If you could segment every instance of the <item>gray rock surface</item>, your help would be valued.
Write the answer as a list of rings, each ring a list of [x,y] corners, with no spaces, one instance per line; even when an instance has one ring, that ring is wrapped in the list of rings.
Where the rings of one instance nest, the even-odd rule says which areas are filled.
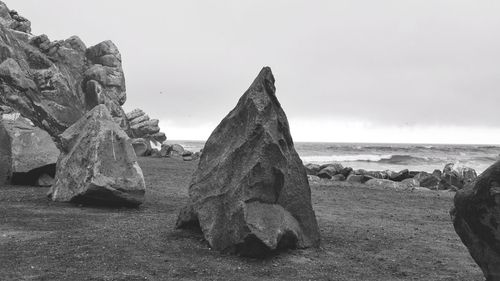
[[[42,176],[33,171],[49,165],[53,165],[56,163],[60,153],[51,137],[45,131],[33,126],[28,121],[21,117],[16,120],[4,120],[0,119],[0,184],[12,184],[13,174],[20,173],[26,174],[34,172],[33,176]],[[33,179],[33,185],[37,179]]]
[[[159,121],[155,119],[151,119],[143,110],[139,109],[135,109],[130,112],[126,114],[128,121],[130,125],[130,133],[131,137],[144,139],[151,142],[155,144],[162,144],[166,139],[165,133],[161,132],[159,126]]]
[[[62,151],[57,164],[56,183],[52,187],[49,194],[53,201],[71,202],[94,205],[115,206],[137,206],[143,202],[145,190],[145,184],[143,174],[136,160],[136,156],[129,137],[113,119],[106,106],[98,105],[69,128],[60,136]]]
[[[105,104],[108,108],[115,121],[121,125],[123,129],[128,130],[128,124],[122,106],[126,99],[125,81],[121,63],[121,56],[115,45],[110,41],[106,41],[89,48],[77,37],[72,37],[66,40],[58,41],[50,41],[46,35],[34,36],[30,34],[30,23],[15,12],[8,9],[3,2],[0,2],[0,104],[10,106],[32,121],[36,126],[45,130],[55,139],[66,129],[76,122],[89,110],[98,104]]]
[[[464,188],[457,191],[454,200],[454,207],[451,211],[452,218],[455,230],[468,249],[473,258],[482,270],[487,281],[493,281],[500,280],[500,176],[500,161],[494,164],[481,174],[474,183],[468,185]]]
[[[189,189],[189,203],[178,216],[177,227],[182,228],[200,226],[205,238],[214,250],[234,252],[249,256],[263,256],[275,250],[285,248],[302,248],[318,246],[320,238],[316,219],[311,203],[310,189],[305,169],[294,147],[286,116],[275,94],[274,78],[270,69],[266,67],[259,74],[251,86],[240,99],[237,105],[222,121],[213,132],[205,145],[197,170],[194,174]]]

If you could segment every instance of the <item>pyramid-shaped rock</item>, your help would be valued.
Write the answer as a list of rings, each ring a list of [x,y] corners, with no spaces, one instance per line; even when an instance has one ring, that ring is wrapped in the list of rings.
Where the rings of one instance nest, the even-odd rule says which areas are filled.
[[[451,212],[454,226],[457,233],[468,249],[473,258],[482,270],[487,280],[500,280],[500,160],[490,167],[479,176],[473,183],[468,185],[463,189],[457,191],[454,201],[454,208]]]
[[[145,190],[145,184],[142,171],[138,164],[130,139],[127,135],[113,119],[109,111],[105,105],[98,105],[60,135],[62,150],[57,165],[56,182],[49,193],[53,201],[73,202],[97,205],[114,206],[118,205],[129,206],[137,206],[143,202]]]
[[[294,147],[286,116],[275,95],[274,78],[270,68],[266,67],[260,73],[251,86],[240,99],[235,108],[227,115],[213,132],[205,145],[197,170],[194,174],[189,189],[189,203],[180,213],[177,223],[177,228],[186,228],[199,225],[206,239],[214,249],[226,252],[234,252],[250,256],[261,256],[278,249],[287,248],[303,248],[317,246],[320,238],[316,217],[311,205],[311,195],[305,169]]]

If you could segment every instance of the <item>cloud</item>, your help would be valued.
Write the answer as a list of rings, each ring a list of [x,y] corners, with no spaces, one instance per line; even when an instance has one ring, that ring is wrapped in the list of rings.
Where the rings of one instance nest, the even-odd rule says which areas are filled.
[[[397,134],[409,134],[403,139],[417,139],[431,143],[444,131],[468,141],[476,140],[458,132],[474,130],[478,135],[488,131],[493,138],[500,127],[497,110],[500,99],[500,37],[496,35],[500,29],[500,1],[477,1],[447,0],[423,1],[419,0],[397,1],[390,0],[308,1],[303,0],[277,1],[231,1],[227,0],[203,1],[155,1],[91,0],[75,3],[65,0],[52,0],[41,6],[38,0],[17,0],[9,4],[32,21],[34,33],[48,33],[51,39],[63,39],[78,33],[89,45],[111,38],[118,46],[122,54],[128,89],[127,109],[142,108],[152,117],[170,121],[164,131],[178,132],[182,136],[203,137],[209,129],[201,130],[202,124],[219,122],[250,84],[262,66],[270,64],[277,79],[277,94],[288,116],[299,124],[331,122],[345,125],[345,120],[372,124],[373,134],[350,134],[351,126],[336,125],[337,133],[332,138],[342,134],[357,136],[354,141],[374,141],[402,126],[418,127],[420,134],[410,130],[399,130]],[[296,130],[298,135],[310,131],[307,127]],[[308,135],[323,139],[324,135],[312,133]],[[444,135],[442,139],[455,140]]]

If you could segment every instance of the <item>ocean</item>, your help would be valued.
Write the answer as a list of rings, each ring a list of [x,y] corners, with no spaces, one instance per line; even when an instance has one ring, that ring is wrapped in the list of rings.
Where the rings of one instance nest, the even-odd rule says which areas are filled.
[[[334,162],[338,162],[345,166],[355,169],[362,169],[379,171],[384,170],[388,170],[399,171],[403,169],[408,169],[414,171],[422,171],[431,172],[436,169],[442,170],[447,163],[453,163],[473,168],[479,173],[482,172],[496,161],[500,159],[500,146],[490,145],[457,145],[435,144],[392,144],[370,143],[327,143],[305,142],[296,142],[295,147],[303,162],[308,163],[322,164]],[[169,144],[176,143],[180,144],[188,150],[195,152],[200,150],[204,145],[204,141],[174,141],[168,140]]]

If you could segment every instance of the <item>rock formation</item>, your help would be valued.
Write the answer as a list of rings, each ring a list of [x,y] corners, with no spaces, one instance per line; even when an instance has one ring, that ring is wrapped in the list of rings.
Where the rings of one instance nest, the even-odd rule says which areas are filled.
[[[152,119],[140,109],[134,109],[134,110],[126,114],[128,121],[130,125],[130,137],[135,138],[141,138],[152,142],[156,144],[162,144],[166,139],[166,134],[160,131],[159,125],[159,120],[155,119]]]
[[[28,121],[21,117],[14,120],[2,120],[0,116],[0,185],[7,184],[39,185],[39,178],[44,177],[44,186],[48,181],[48,177],[53,177],[55,172],[55,165],[59,155],[59,151],[48,133],[30,124]]]
[[[190,184],[189,191],[190,202],[180,213],[177,223],[178,228],[200,226],[205,238],[214,249],[227,252],[234,252],[250,256],[261,256],[278,249],[287,248],[301,248],[318,246],[320,237],[317,222],[311,204],[310,189],[304,167],[294,147],[286,116],[275,95],[274,78],[270,69],[266,66],[260,73],[251,86],[240,99],[237,105],[222,121],[210,136],[203,150],[199,165]]]
[[[105,104],[113,117],[124,129],[128,130],[128,124],[122,106],[126,99],[124,74],[122,70],[120,53],[114,44],[109,40],[89,48],[76,36],[62,41],[50,41],[46,35],[34,36],[30,34],[31,30],[29,21],[20,16],[14,11],[10,11],[3,2],[0,2],[0,104],[7,105],[13,108],[32,121],[36,126],[45,130],[55,139],[66,129],[78,120],[88,111],[98,104]]]
[[[479,176],[476,181],[468,185],[456,193],[454,201],[454,208],[451,213],[455,229],[462,241],[467,247],[472,257],[480,267],[488,281],[493,281],[500,280],[500,161],[490,167]]]
[[[52,186],[49,194],[54,201],[59,201],[111,206],[113,205],[136,206],[143,202],[145,190],[145,185],[142,172],[136,161],[136,156],[132,147],[130,139],[127,135],[113,119],[105,105],[98,105],[63,133],[60,137],[62,152],[57,164],[56,184]]]

